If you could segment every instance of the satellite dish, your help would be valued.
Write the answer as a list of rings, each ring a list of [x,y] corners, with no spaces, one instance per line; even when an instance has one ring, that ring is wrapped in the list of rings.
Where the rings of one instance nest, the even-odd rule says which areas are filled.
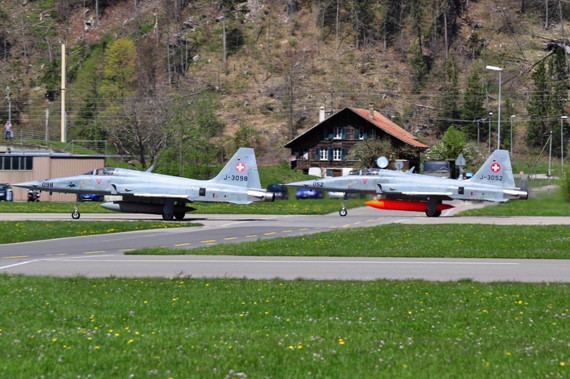
[[[388,166],[389,162],[387,158],[383,156],[377,159],[377,163],[378,167],[382,168],[386,168]]]
[[[404,166],[404,163],[401,161],[397,161],[396,160],[395,165],[396,170],[401,171],[401,170]]]

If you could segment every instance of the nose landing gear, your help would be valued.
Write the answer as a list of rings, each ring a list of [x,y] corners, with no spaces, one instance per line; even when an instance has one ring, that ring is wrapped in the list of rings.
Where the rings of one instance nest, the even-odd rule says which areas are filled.
[[[341,217],[345,217],[347,214],[346,203],[348,199],[348,195],[349,194],[345,193],[343,198],[342,207],[339,212],[339,214]]]

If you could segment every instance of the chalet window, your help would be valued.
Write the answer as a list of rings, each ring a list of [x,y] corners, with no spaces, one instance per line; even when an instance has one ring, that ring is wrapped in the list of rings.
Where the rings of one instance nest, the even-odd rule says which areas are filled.
[[[328,149],[320,149],[320,155],[319,159],[322,160],[328,160]]]
[[[336,161],[340,161],[341,159],[341,149],[339,148],[335,148],[333,151],[333,160]]]
[[[365,136],[366,134],[363,128],[358,128],[356,129],[355,130],[355,139],[359,140],[363,140],[367,138]]]
[[[338,127],[334,127],[333,130],[333,139],[341,139],[342,135],[342,128]]]
[[[308,158],[308,150],[306,149],[298,149],[294,151],[294,155],[295,155],[297,159],[302,160],[307,160]]]
[[[333,139],[346,139],[346,127],[344,126],[342,127],[334,127],[333,130]]]
[[[332,153],[333,155],[332,160],[335,161],[345,161],[346,159],[346,148],[334,148]]]

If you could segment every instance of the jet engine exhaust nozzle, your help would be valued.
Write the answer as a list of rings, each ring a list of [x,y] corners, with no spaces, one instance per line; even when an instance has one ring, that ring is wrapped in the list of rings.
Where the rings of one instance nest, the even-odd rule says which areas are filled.
[[[248,201],[257,202],[274,202],[275,198],[275,193],[256,190],[248,190],[247,195],[248,193]]]

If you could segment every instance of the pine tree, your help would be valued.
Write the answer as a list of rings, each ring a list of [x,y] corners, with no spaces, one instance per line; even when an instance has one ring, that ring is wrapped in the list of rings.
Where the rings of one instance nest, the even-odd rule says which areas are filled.
[[[550,126],[553,133],[553,154],[560,157],[561,137],[560,129],[561,125],[561,116],[565,115],[565,106],[568,100],[567,86],[568,80],[568,76],[566,68],[564,52],[561,48],[557,48],[556,52],[549,62],[549,71],[551,83],[551,118]]]
[[[487,135],[487,128],[482,127],[482,119],[485,118],[486,112],[484,107],[485,97],[484,87],[481,81],[480,75],[475,71],[468,77],[466,88],[463,99],[463,104],[461,108],[461,119],[467,121],[465,124],[462,124],[460,129],[466,136],[470,140],[478,140],[478,130],[477,119],[479,119],[479,139]]]
[[[555,52],[548,60],[548,65],[544,61],[539,63],[532,75],[535,85],[532,97],[528,108],[531,119],[527,132],[527,143],[532,147],[543,147],[552,131],[553,145],[554,154],[560,156],[560,118],[565,112],[565,106],[568,100],[567,90],[568,76],[566,70],[564,52],[561,48],[557,48]]]
[[[550,108],[550,90],[547,78],[546,64],[542,61],[537,66],[535,70],[531,75],[534,82],[534,88],[530,102],[528,107],[528,111],[530,116],[530,121],[527,130],[527,142],[530,147],[538,147],[543,146],[547,138],[545,134],[549,131],[547,122]]]
[[[460,116],[460,112],[458,104],[459,95],[458,82],[458,72],[457,63],[454,55],[451,55],[450,58],[445,65],[446,82],[444,88],[442,99],[441,109],[438,115],[439,119],[437,122],[437,126],[442,133],[446,131]]]

